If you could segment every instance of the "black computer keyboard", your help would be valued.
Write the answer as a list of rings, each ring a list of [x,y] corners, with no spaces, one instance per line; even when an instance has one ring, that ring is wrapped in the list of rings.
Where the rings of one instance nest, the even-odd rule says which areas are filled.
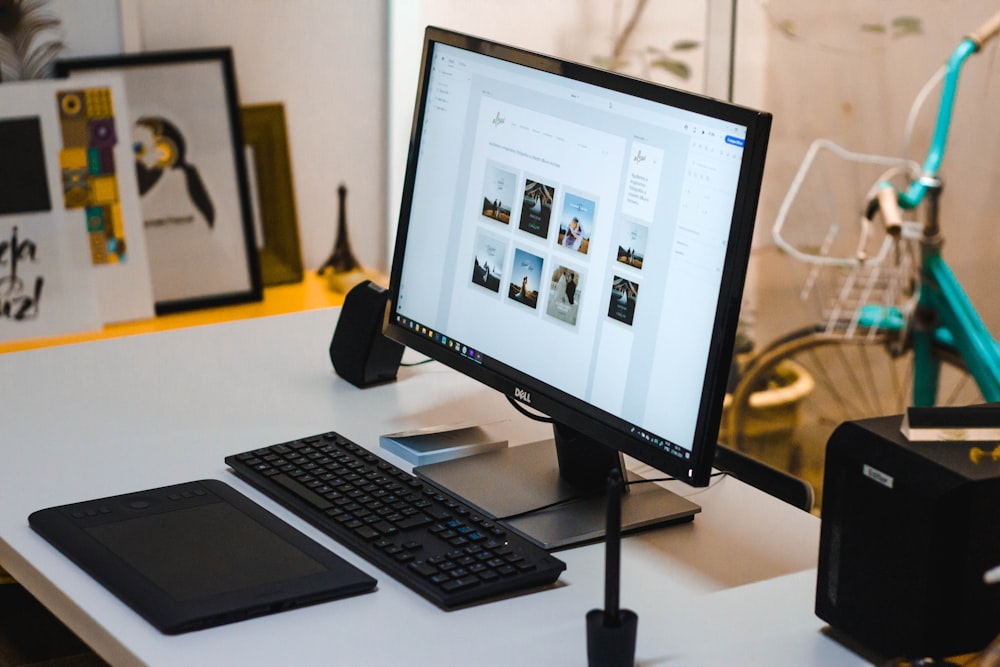
[[[481,515],[468,506],[343,437],[331,432],[229,456],[225,460],[234,472],[444,610],[501,597],[554,583],[566,566],[543,549]]]

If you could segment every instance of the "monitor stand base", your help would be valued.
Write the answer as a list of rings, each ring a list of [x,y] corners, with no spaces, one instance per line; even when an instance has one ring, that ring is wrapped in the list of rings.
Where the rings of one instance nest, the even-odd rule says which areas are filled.
[[[503,519],[504,523],[545,549],[555,550],[603,539],[606,520],[604,491],[585,495],[561,478],[552,440],[548,440],[413,468],[414,474],[466,502],[493,519]],[[666,524],[692,520],[701,507],[654,483],[630,484],[622,500],[622,533]],[[629,482],[640,478],[629,472]]]

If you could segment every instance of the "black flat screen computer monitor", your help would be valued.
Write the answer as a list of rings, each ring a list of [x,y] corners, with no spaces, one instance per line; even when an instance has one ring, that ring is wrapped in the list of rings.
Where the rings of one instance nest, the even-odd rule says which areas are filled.
[[[545,546],[556,547],[599,537],[604,518],[598,508],[564,503],[551,510],[528,512],[533,505],[602,487],[620,452],[697,487],[709,483],[745,275],[771,120],[770,114],[430,26],[426,31],[390,284],[386,334],[552,418],[557,448],[512,447],[501,452],[416,469],[496,517],[527,513],[518,527]],[[658,496],[633,520],[625,516],[626,527],[694,516],[697,506],[683,501],[675,515]],[[554,533],[535,524],[548,520]]]

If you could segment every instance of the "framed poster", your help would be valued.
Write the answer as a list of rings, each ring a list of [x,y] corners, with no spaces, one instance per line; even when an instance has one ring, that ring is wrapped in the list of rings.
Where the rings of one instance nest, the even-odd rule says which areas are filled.
[[[130,116],[130,130],[156,309],[157,314],[261,300],[262,285],[254,233],[234,64],[230,48],[219,48],[65,60],[56,63],[57,75],[74,77],[87,73],[114,71],[123,77]]]

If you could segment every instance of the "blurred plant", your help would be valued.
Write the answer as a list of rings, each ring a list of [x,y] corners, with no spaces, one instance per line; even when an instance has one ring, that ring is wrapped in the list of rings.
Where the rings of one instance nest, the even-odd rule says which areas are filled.
[[[892,18],[888,25],[881,22],[865,22],[858,25],[860,32],[876,35],[890,35],[893,39],[919,35],[923,34],[923,23],[920,17],[909,15],[902,15]],[[791,19],[780,19],[775,16],[769,2],[761,2],[761,6],[764,10],[766,15],[782,36],[794,40],[798,40],[803,38],[799,25]]]
[[[661,69],[684,80],[690,78],[692,68],[676,54],[698,48],[700,43],[693,40],[677,40],[666,50],[656,47],[648,47],[643,51],[633,51],[628,47],[636,27],[637,27],[648,4],[648,0],[637,0],[628,19],[616,37],[609,56],[595,56],[594,61],[598,66],[613,71],[620,71],[632,65],[631,57],[638,55],[645,76],[651,68]]]
[[[61,24],[60,19],[45,10],[45,0],[0,0],[0,81],[11,81],[43,78],[48,75],[53,61],[65,47],[63,41],[53,37],[44,38],[44,33],[58,29]]]
[[[888,27],[883,23],[862,23],[858,28],[863,32],[875,34],[886,34],[891,31],[891,37],[896,38],[922,34],[922,21],[919,17],[909,16],[899,16],[892,19]],[[779,31],[786,36],[794,39],[799,37],[798,29],[792,20],[782,20],[775,23]]]
[[[892,19],[890,27],[880,23],[866,23],[861,26],[861,31],[882,34],[888,33],[891,26],[892,37],[895,38],[922,34],[922,22],[920,18],[911,16],[899,16]]]

